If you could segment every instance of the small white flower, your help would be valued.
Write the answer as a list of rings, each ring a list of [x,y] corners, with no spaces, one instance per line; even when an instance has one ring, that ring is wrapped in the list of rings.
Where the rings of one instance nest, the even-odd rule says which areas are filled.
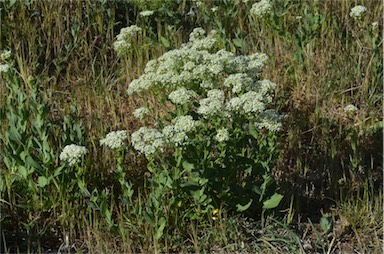
[[[237,73],[239,74],[233,74],[228,76],[224,81],[224,86],[228,87],[232,87],[232,92],[235,93],[239,93],[243,91],[245,89],[249,89],[251,86],[253,82],[252,78],[250,78],[247,74],[241,73]]]
[[[188,90],[184,87],[182,87],[170,93],[168,97],[171,101],[172,103],[182,105],[187,103],[191,101],[189,100],[196,95],[194,91]]]
[[[197,28],[196,28],[190,33],[189,37],[189,41],[191,42],[202,39],[206,33],[206,32],[203,28],[199,27]]]
[[[283,116],[279,115],[275,110],[269,109],[270,110],[266,110],[260,114],[257,118],[258,120],[255,124],[256,127],[260,129],[264,128],[271,131],[275,132],[280,130],[282,126],[281,121],[283,118]]]
[[[164,145],[164,136],[162,133],[155,129],[144,127],[142,127],[137,131],[131,134],[131,141],[134,148],[138,151],[145,154],[147,156],[153,154],[157,151],[162,149]]]
[[[214,89],[207,92],[207,98],[205,98],[199,101],[200,105],[200,106],[197,111],[197,113],[204,115],[206,117],[208,117],[219,113],[222,112],[223,107],[224,93],[223,91],[216,89]]]
[[[148,10],[144,10],[146,11],[141,11],[139,14],[140,16],[145,17],[153,15],[154,11]]]
[[[344,111],[348,113],[351,113],[357,111],[358,109],[357,107],[351,104],[350,104],[346,106],[345,105]]]
[[[367,10],[367,8],[366,7],[361,5],[356,5],[358,6],[353,7],[350,12],[350,17],[354,18],[356,20],[361,19],[363,12],[364,14]]]
[[[60,160],[67,162],[68,162],[69,165],[72,166],[80,162],[82,155],[83,157],[88,151],[84,146],[80,146],[73,144],[72,144],[64,147],[64,148],[60,155]]]
[[[272,9],[272,6],[269,0],[261,0],[261,1],[256,3],[252,5],[252,7],[250,11],[251,15],[262,18],[267,16],[271,13]]]
[[[142,29],[136,25],[131,25],[133,26],[123,28],[121,29],[120,34],[117,35],[116,38],[117,39],[113,44],[114,49],[120,57],[126,55],[129,51],[131,49],[132,45],[135,41],[135,39],[138,33],[142,31]]]
[[[145,107],[141,107],[139,108],[135,110],[134,110],[133,114],[135,118],[136,117],[138,119],[143,120],[144,117],[149,114],[149,110]]]
[[[214,14],[218,9],[218,6],[215,6],[211,8],[211,10]]]
[[[124,145],[125,139],[126,141],[128,137],[127,135],[127,131],[123,130],[119,131],[114,131],[107,134],[106,138],[100,140],[100,145],[105,145],[111,148],[112,149],[118,149],[123,147]]]
[[[9,68],[9,65],[7,64],[0,64],[0,73],[5,72],[3,73],[8,72]]]
[[[5,60],[9,59],[11,56],[11,51],[9,50],[4,50],[0,55],[0,59],[4,61]]]
[[[217,133],[214,138],[216,140],[219,142],[224,142],[229,140],[229,134],[227,129],[226,128],[222,128],[218,130]]]

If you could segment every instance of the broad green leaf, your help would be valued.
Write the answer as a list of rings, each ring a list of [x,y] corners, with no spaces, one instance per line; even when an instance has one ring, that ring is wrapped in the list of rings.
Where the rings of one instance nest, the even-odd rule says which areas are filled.
[[[237,211],[242,212],[248,209],[251,205],[253,201],[252,198],[248,203],[244,205],[238,204],[236,205],[237,209]]]
[[[166,48],[170,47],[170,43],[169,40],[162,36],[160,36],[160,39],[162,43]]]
[[[183,161],[182,165],[183,167],[186,171],[190,171],[195,168],[194,165],[186,161]]]
[[[20,165],[20,166],[17,167],[18,171],[18,173],[22,175],[22,177],[26,179],[28,175],[28,169],[25,167]]]
[[[278,206],[280,202],[283,197],[283,195],[276,193],[271,197],[271,198],[263,202],[263,209],[270,209],[274,208]]]
[[[41,188],[42,188],[49,184],[49,178],[47,178],[44,176],[39,176],[38,179],[38,183]]]

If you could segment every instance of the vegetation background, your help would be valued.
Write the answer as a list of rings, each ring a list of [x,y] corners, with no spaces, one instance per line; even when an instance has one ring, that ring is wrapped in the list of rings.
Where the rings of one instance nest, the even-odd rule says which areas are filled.
[[[383,1],[273,1],[273,15],[267,19],[256,19],[249,14],[253,1],[227,0],[218,1],[150,0],[92,1],[88,0],[56,1],[2,0],[0,4],[0,50],[11,50],[15,75],[0,79],[0,113],[1,125],[0,162],[1,252],[46,252],[51,251],[136,253],[141,252],[236,252],[287,253],[338,252],[381,253],[383,247],[382,158],[383,132],[382,123],[383,67]],[[131,150],[126,153],[126,176],[139,192],[136,197],[136,210],[130,213],[117,198],[120,187],[113,173],[116,168],[115,160],[110,151],[100,148],[98,140],[110,131],[123,129],[131,133],[141,124],[131,113],[141,103],[127,95],[127,89],[130,82],[142,74],[146,63],[187,41],[189,33],[196,27],[217,31],[226,49],[236,54],[265,53],[270,57],[262,76],[276,82],[275,107],[287,116],[278,138],[281,154],[272,174],[284,197],[278,208],[257,216],[237,214],[223,207],[216,217],[206,220],[178,220],[178,224],[161,229],[154,227],[140,210],[148,194],[144,186],[148,181],[146,159]],[[90,190],[97,190],[97,201],[81,198],[73,182],[76,176],[60,165],[58,157],[63,147],[71,143],[83,144],[90,150],[83,163],[84,176]],[[113,50],[113,44],[120,29],[135,24],[142,28],[144,36],[135,47],[130,57],[120,59]],[[358,3],[368,8],[360,20],[351,18],[350,11]],[[343,109],[351,103],[359,109],[351,114]],[[139,15],[146,10],[155,11],[151,16]]]

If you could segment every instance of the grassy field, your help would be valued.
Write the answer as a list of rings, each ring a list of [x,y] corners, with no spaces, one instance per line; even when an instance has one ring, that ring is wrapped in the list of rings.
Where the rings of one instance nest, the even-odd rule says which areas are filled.
[[[383,247],[383,3],[379,1],[330,1],[246,0],[194,1],[180,0],[58,1],[0,0],[0,189],[1,253],[44,253],[48,252],[99,253],[208,253],[382,253]],[[108,133],[123,130],[112,138]],[[167,137],[166,128],[174,132]]]

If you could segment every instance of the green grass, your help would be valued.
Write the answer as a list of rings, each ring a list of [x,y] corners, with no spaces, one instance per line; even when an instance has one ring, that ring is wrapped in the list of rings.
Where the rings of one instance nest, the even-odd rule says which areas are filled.
[[[368,253],[380,253],[383,247],[382,228],[382,140],[383,48],[382,23],[383,5],[378,1],[276,1],[274,7],[275,17],[263,22],[250,18],[248,14],[253,2],[203,1],[196,17],[186,16],[192,4],[189,0],[167,6],[170,15],[159,12],[147,18],[138,16],[139,11],[158,5],[141,6],[133,1],[95,1],[86,0],[69,2],[53,1],[31,1],[28,5],[18,0],[12,7],[8,3],[0,3],[0,49],[10,49],[13,53],[14,66],[19,74],[20,88],[29,99],[32,95],[29,86],[35,82],[42,104],[49,106],[49,113],[44,119],[50,146],[54,155],[48,170],[55,170],[59,164],[58,155],[65,144],[71,141],[86,145],[90,151],[85,162],[86,180],[90,190],[97,189],[105,209],[88,207],[88,200],[71,195],[65,187],[51,183],[46,189],[33,190],[27,185],[36,182],[38,174],[34,173],[27,182],[17,178],[14,170],[6,167],[3,161],[5,142],[0,143],[0,170],[2,183],[0,200],[1,216],[1,252],[47,251],[65,247],[66,235],[73,252],[116,252],[127,253],[150,252],[195,252],[202,253],[216,251],[232,253],[236,251],[267,253],[349,252],[353,250]],[[274,178],[285,197],[279,211],[262,216],[239,216],[223,208],[217,220],[191,221],[178,217],[183,213],[166,206],[165,211],[171,222],[161,239],[155,239],[156,229],[144,218],[143,205],[148,197],[146,160],[131,149],[125,155],[127,176],[133,183],[135,191],[136,212],[129,211],[118,198],[120,190],[113,173],[116,167],[112,153],[99,147],[99,139],[112,130],[125,129],[131,133],[141,125],[130,113],[143,102],[128,96],[126,90],[131,80],[140,76],[148,60],[156,58],[187,41],[189,32],[197,26],[218,31],[225,49],[238,53],[264,52],[271,58],[261,76],[277,83],[275,100],[276,108],[287,115],[279,140],[282,155],[273,170]],[[130,57],[119,59],[113,50],[113,43],[121,28],[135,23],[144,29],[145,36]],[[7,100],[9,93],[4,79],[0,79],[0,101],[1,137],[7,132],[9,106]],[[349,15],[350,9],[359,2],[369,8],[359,25]],[[325,235],[320,226],[321,213],[330,213],[334,227],[330,235]],[[344,112],[344,106],[354,104],[359,110],[352,116]],[[375,21],[379,22],[379,28],[373,31],[370,24]],[[219,5],[218,11],[212,14],[211,7]],[[39,153],[39,149],[33,146],[33,153]],[[63,181],[69,185],[70,175]],[[27,122],[34,122],[33,113]],[[29,128],[26,133],[34,133]]]

